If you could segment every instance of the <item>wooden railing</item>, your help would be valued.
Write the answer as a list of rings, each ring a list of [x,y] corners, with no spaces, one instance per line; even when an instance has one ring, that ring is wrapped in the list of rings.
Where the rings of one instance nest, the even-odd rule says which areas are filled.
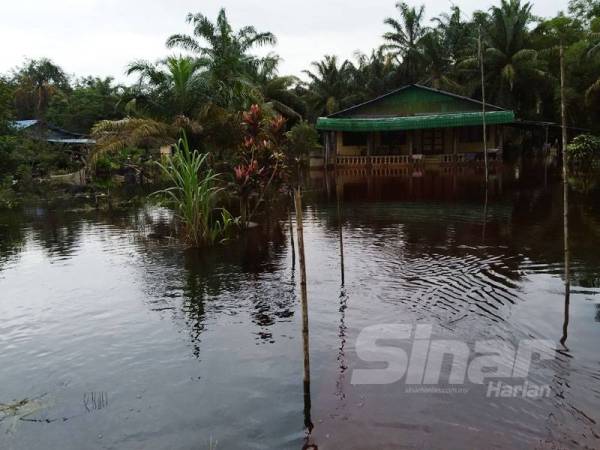
[[[370,165],[374,166],[385,165],[403,165],[410,164],[412,161],[411,157],[407,155],[379,155],[377,156],[337,156],[337,164],[341,166],[365,166]]]
[[[369,164],[369,157],[363,156],[338,156],[336,161],[337,165],[342,166],[361,166]]]
[[[392,166],[419,165],[423,163],[453,164],[474,162],[477,157],[481,158],[480,153],[459,153],[457,154],[450,154],[428,155],[417,154],[409,155],[386,155],[364,156],[337,156],[336,162],[338,166],[347,167],[357,167],[370,166],[374,167],[381,166]],[[490,160],[493,161],[496,159],[496,154],[490,152]]]

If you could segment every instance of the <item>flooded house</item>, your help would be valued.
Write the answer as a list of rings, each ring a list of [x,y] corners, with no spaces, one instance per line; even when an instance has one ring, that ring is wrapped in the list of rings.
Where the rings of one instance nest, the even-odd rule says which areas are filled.
[[[12,122],[12,127],[16,130],[25,134],[31,138],[45,141],[52,144],[59,144],[74,147],[87,147],[95,144],[95,140],[91,139],[86,135],[69,131],[40,120],[34,119],[29,120],[21,120]]]
[[[45,121],[36,119],[22,120],[14,121],[10,124],[14,130],[25,135],[30,138],[39,142],[44,142],[59,149],[67,153],[72,161],[76,162],[83,166],[89,154],[91,148],[95,145],[96,141],[83,134],[74,132],[60,128]],[[50,179],[64,183],[81,185],[85,184],[87,177],[85,167],[82,167],[75,172],[64,174],[54,175],[50,174]]]
[[[318,119],[317,127],[324,135],[324,163],[328,166],[388,166],[410,164],[417,162],[448,163],[475,161],[482,159],[484,150],[483,128],[484,116],[482,103],[477,100],[419,85],[408,85],[377,98]],[[485,104],[485,120],[487,127],[487,148],[490,159],[501,159],[504,139],[504,126],[515,121],[514,112],[497,106]]]

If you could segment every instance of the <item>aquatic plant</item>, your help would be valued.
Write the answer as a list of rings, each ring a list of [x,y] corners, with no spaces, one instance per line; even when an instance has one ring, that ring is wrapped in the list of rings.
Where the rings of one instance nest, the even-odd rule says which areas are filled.
[[[37,398],[31,399],[26,398],[22,400],[6,404],[0,403],[0,422],[5,422],[2,427],[4,428],[0,433],[12,434],[17,430],[17,423],[27,421],[36,421],[36,419],[27,419],[31,416],[46,408],[49,405],[47,399],[41,400],[47,395],[44,394]]]
[[[158,163],[164,174],[172,186],[168,188],[154,193],[163,196],[174,209],[177,217],[182,225],[184,239],[190,246],[195,247],[209,246],[224,241],[238,224],[238,219],[234,217],[224,208],[217,207],[218,196],[222,190],[219,186],[219,174],[214,173],[207,165],[208,153],[202,154],[196,150],[190,151],[187,138],[185,133],[176,145],[174,154],[165,158],[164,163]]]

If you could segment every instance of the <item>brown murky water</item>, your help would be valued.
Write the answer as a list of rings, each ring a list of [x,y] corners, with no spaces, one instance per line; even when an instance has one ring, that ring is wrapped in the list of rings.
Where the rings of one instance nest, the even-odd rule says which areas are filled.
[[[250,448],[299,449],[309,444],[324,449],[600,448],[600,234],[600,198],[592,183],[574,186],[570,211],[572,262],[570,301],[565,309],[562,240],[562,201],[560,181],[555,170],[521,166],[496,170],[486,197],[478,170],[370,174],[358,171],[327,177],[315,172],[308,181],[304,215],[309,300],[311,385],[308,399],[302,391],[303,362],[297,262],[293,261],[287,220],[256,230],[241,241],[211,251],[185,252],[173,241],[161,237],[169,219],[168,211],[150,208],[112,215],[36,210],[0,215],[0,405],[29,400],[11,409],[0,409],[0,449],[246,449]],[[380,324],[432,325],[432,338],[474,344],[483,340],[500,340],[516,348],[523,339],[542,339],[553,342],[554,359],[533,362],[528,380],[550,388],[550,396],[506,398],[486,397],[487,386],[467,382],[445,392],[409,392],[404,379],[386,385],[351,383],[355,370],[382,366],[364,361],[356,340],[365,328]],[[439,388],[448,388],[449,364],[444,364]],[[304,424],[313,423],[310,435]]]

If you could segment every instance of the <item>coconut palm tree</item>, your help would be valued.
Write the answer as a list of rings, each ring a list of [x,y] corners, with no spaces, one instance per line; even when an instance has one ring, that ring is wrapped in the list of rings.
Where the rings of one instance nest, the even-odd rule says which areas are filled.
[[[339,64],[336,56],[326,55],[322,61],[312,62],[313,71],[307,70],[303,72],[310,78],[309,101],[314,112],[317,116],[323,114],[328,115],[350,105],[360,99],[360,94],[351,91],[352,80],[355,69],[352,63],[347,60]]]
[[[586,38],[591,37],[585,31],[580,20],[569,17],[560,12],[556,17],[541,22],[534,32],[536,38],[539,42],[540,53],[546,57],[553,72],[553,97],[557,104],[560,97],[561,109],[564,105],[567,120],[572,123],[582,123],[590,119],[594,121],[590,114],[590,110],[585,111],[581,108],[587,101],[589,106],[593,109],[593,81],[597,66],[589,59],[590,55],[587,49],[589,45]],[[560,86],[561,79],[564,85],[561,93]],[[566,81],[562,79],[566,77]]]
[[[530,3],[521,4],[521,0],[501,0],[501,5],[492,7],[490,12],[491,26],[486,28],[485,39],[487,46],[485,53],[486,66],[490,66],[486,72],[496,77],[496,101],[509,105],[515,105],[518,98],[531,89],[537,79],[541,79],[545,76],[537,52],[528,46],[528,25],[533,19]]]
[[[267,108],[271,108],[289,119],[297,120],[301,120],[306,113],[306,105],[304,101],[296,91],[296,87],[301,84],[300,78],[293,76],[279,76],[278,69],[281,59],[278,55],[271,53],[269,55],[256,61],[254,70],[251,75],[251,79]]]
[[[225,9],[221,9],[214,23],[207,17],[200,13],[187,15],[186,21],[194,27],[191,35],[183,34],[176,34],[169,37],[166,43],[167,47],[172,48],[177,47],[196,54],[201,64],[207,69],[209,89],[215,102],[222,106],[243,106],[248,101],[244,97],[252,96],[252,86],[249,80],[250,75],[258,63],[258,58],[248,53],[253,48],[266,45],[273,45],[277,42],[275,36],[269,32],[258,32],[253,26],[245,26],[235,32],[228,20]]]
[[[364,101],[384,94],[390,91],[395,87],[395,83],[397,68],[394,59],[391,55],[385,53],[384,49],[380,48],[371,52],[370,56],[360,53],[355,54],[357,61],[357,66],[354,72],[353,90],[360,93]]]
[[[441,14],[432,20],[437,24],[436,30],[441,33],[444,45],[448,52],[447,56],[451,59],[452,63],[456,63],[464,58],[466,53],[473,47],[473,38],[475,34],[474,26],[473,22],[462,21],[462,12],[458,6],[452,4],[450,14],[446,13]]]
[[[400,20],[390,17],[385,19],[384,23],[392,28],[392,31],[384,33],[383,38],[387,43],[382,47],[401,60],[401,65],[402,73],[406,81],[411,82],[417,81],[421,57],[419,43],[421,39],[427,32],[427,28],[422,25],[424,18],[425,8],[423,4],[419,8],[411,7],[404,2],[400,2],[395,5],[400,14]]]
[[[126,75],[139,74],[139,84],[147,83],[154,92],[156,97],[160,99],[161,109],[168,115],[185,115],[189,117],[198,106],[197,102],[206,90],[206,80],[204,72],[204,67],[200,60],[190,57],[169,57],[154,64],[141,60],[132,62],[127,68]],[[165,104],[169,104],[168,111],[164,111]]]
[[[458,82],[451,78],[452,68],[452,62],[450,50],[445,46],[442,33],[437,30],[431,30],[420,39],[419,44],[421,54],[422,64],[424,72],[424,76],[419,82],[422,84],[430,86],[436,89],[439,89],[461,93],[462,88]]]
[[[486,82],[491,102],[525,111],[538,101],[537,83],[546,77],[542,62],[538,57],[538,52],[528,46],[528,25],[533,19],[531,11],[532,5],[528,3],[521,4],[521,0],[501,0],[500,6],[491,7],[488,15],[480,17],[483,35],[484,57],[486,69]],[[479,69],[479,61],[476,55],[464,60],[460,66],[468,71],[473,72],[471,80],[477,80],[476,74]],[[475,92],[478,82],[474,82],[472,88]]]
[[[294,76],[278,76],[266,80],[265,83],[260,85],[260,88],[267,107],[271,106],[276,111],[289,119],[301,120],[306,114],[307,107],[305,102],[298,94],[295,89],[301,82],[299,78]]]
[[[598,77],[588,88],[586,91],[586,102],[591,105],[600,98],[600,77]],[[597,40],[597,42],[592,42],[589,50],[586,55],[590,58],[592,58],[600,56],[600,40]],[[600,33],[594,32],[590,34],[591,39],[596,39],[600,37]],[[598,8],[600,9],[600,5]]]

